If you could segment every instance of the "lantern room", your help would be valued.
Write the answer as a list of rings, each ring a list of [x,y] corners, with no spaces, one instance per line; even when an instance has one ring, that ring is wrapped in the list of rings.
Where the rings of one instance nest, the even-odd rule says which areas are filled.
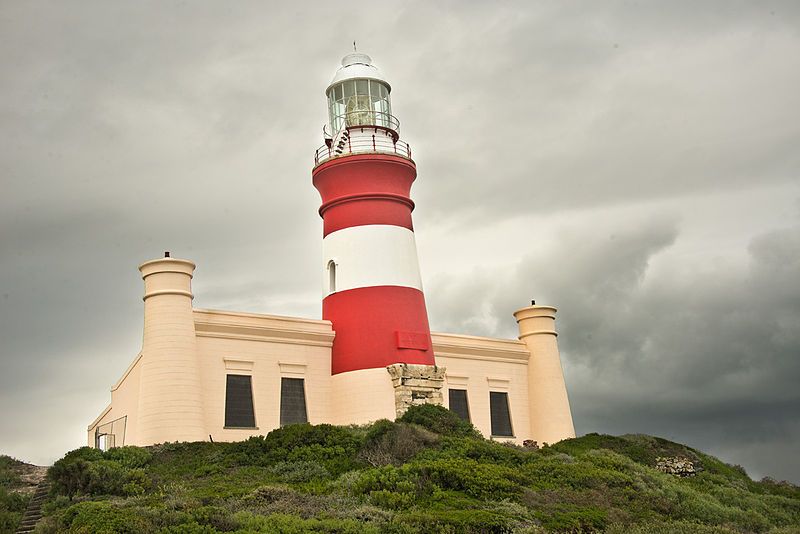
[[[342,63],[326,92],[328,99],[329,121],[332,137],[346,127],[361,126],[376,126],[396,131],[400,123],[391,115],[390,93],[391,89],[378,68],[373,65],[369,56],[362,53],[350,53],[343,58]]]

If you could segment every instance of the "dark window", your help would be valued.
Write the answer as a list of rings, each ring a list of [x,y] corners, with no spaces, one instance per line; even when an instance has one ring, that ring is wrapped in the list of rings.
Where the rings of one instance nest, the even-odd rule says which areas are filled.
[[[449,389],[449,409],[456,413],[460,417],[464,420],[470,421],[470,417],[466,390],[454,389]]]
[[[252,391],[251,376],[243,375],[227,375],[225,413],[225,427],[236,428],[255,428],[255,423]]]
[[[280,425],[283,426],[288,424],[301,423],[306,423],[307,419],[306,404],[304,386],[304,379],[286,378],[282,378],[281,383]]]
[[[329,293],[336,292],[336,264],[332,259],[328,263],[329,285]]]
[[[513,436],[508,401],[508,394],[505,392],[490,392],[491,432],[492,436],[498,436],[509,437]]]

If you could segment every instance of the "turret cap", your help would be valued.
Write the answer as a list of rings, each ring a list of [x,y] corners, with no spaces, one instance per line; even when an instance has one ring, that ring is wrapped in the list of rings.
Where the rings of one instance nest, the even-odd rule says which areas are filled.
[[[332,86],[349,79],[369,79],[378,81],[385,85],[390,92],[391,90],[390,84],[387,82],[382,73],[372,62],[371,57],[366,54],[358,52],[351,52],[343,57],[341,62],[342,66],[338,68],[331,82],[326,90],[326,95]]]

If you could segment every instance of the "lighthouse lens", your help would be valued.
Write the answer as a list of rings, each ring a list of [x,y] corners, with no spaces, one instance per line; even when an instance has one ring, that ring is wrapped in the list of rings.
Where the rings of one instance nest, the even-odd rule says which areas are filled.
[[[365,79],[352,79],[344,81],[329,89],[329,106],[331,126],[334,133],[338,132],[345,127],[376,125],[394,129],[396,121],[392,121],[388,87],[378,81]]]

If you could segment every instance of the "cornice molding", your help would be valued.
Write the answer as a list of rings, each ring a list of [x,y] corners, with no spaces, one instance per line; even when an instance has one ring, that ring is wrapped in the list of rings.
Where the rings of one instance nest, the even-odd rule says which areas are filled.
[[[527,364],[531,354],[522,341],[455,334],[435,333],[431,332],[434,354],[438,357],[481,360],[486,361],[504,361],[519,364]]]
[[[283,316],[194,309],[194,318],[196,335],[200,337],[208,337],[276,343],[284,343],[314,346],[331,347],[335,335],[329,321],[316,320]]]

